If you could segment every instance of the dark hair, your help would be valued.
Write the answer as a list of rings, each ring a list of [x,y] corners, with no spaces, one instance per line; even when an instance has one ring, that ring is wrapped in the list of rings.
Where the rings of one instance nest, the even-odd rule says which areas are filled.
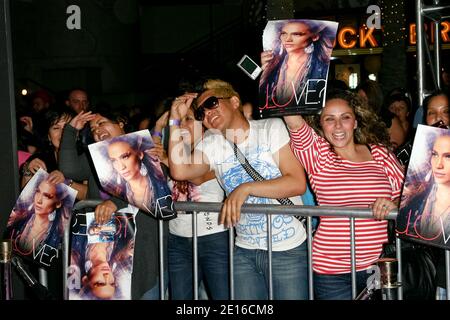
[[[381,110],[383,103],[383,94],[380,85],[375,81],[371,80],[367,80],[365,81],[360,83],[356,89],[356,93],[360,90],[362,90],[366,95],[368,99],[368,103],[371,108],[378,114]]]
[[[386,147],[390,147],[390,140],[388,131],[386,126],[368,105],[365,100],[355,93],[347,90],[332,90],[327,93],[326,101],[333,99],[340,99],[345,100],[353,111],[358,124],[357,129],[355,129],[354,138],[355,143],[360,144],[373,144],[382,145]],[[320,116],[315,115],[315,116],[304,117],[315,130],[323,135],[320,124]]]
[[[428,108],[429,105],[431,100],[435,97],[440,96],[444,96],[448,99],[446,100],[450,100],[450,96],[448,91],[444,90],[437,90],[435,91],[434,91],[428,96],[424,99],[423,104],[423,117],[422,122],[424,124],[426,124],[426,120],[427,116]]]
[[[75,91],[81,91],[85,93],[89,102],[90,98],[89,95],[87,91],[87,90],[83,89],[85,88],[79,87],[74,87],[72,88],[67,91],[66,100],[69,100],[71,94]]]
[[[94,112],[92,113],[97,113],[101,116],[107,119],[116,124],[123,123],[124,127],[123,128],[125,133],[131,132],[130,131],[130,129],[128,117],[121,112],[116,110],[107,109],[103,109],[103,107],[101,110],[93,108],[95,109],[91,110]]]
[[[389,109],[389,106],[393,103],[399,101],[404,101],[407,106],[407,110],[411,115],[412,108],[411,101],[407,95],[403,93],[396,93],[386,97],[384,105],[385,105],[385,108]]]

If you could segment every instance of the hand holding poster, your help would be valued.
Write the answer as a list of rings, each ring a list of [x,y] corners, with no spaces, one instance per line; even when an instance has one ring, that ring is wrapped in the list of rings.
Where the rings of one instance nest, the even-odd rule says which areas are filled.
[[[131,204],[145,211],[150,213],[157,218],[167,219],[175,217],[176,213],[173,208],[171,193],[157,156],[152,155],[151,150],[154,146],[152,139],[148,130],[142,130],[99,142],[89,145],[89,149],[98,177],[103,189],[109,193],[125,200]]]
[[[135,215],[139,209],[129,206],[115,213],[106,224],[96,224],[94,212],[77,213],[75,221],[77,225],[72,227],[72,244],[67,282],[69,295],[69,300],[131,300],[131,282],[133,266],[134,247],[136,230],[135,223]],[[102,228],[107,237],[101,237]],[[98,232],[98,237],[94,234]]]
[[[47,180],[49,174],[40,168],[24,188],[16,202],[8,221],[6,232],[6,237],[11,239],[14,253],[18,254],[24,257],[32,260],[42,266],[51,266],[54,258],[58,256],[58,250],[62,241],[64,230],[68,226],[77,192],[63,183],[55,184]]]
[[[416,133],[401,200],[399,214],[397,218],[397,232],[403,237],[426,244],[448,249],[450,248],[450,148],[450,130],[421,125],[419,125]]]
[[[326,84],[331,54],[338,26],[337,22],[314,20],[277,20],[268,22],[263,34],[263,47],[265,51],[262,56],[262,66],[264,70],[260,78],[259,91],[260,102],[259,109],[261,118],[297,114],[311,114],[318,113],[324,105]]]

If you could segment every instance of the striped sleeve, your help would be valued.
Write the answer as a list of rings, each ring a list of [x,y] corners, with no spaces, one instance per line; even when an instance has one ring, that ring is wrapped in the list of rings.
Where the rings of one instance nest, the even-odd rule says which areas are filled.
[[[375,146],[378,152],[378,156],[380,157],[382,162],[382,166],[388,178],[390,184],[392,188],[392,193],[391,200],[393,201],[400,197],[400,196],[404,181],[404,169],[395,156],[392,152],[388,151],[385,147]]]
[[[329,153],[330,147],[328,142],[317,134],[306,122],[301,128],[295,131],[289,130],[291,141],[291,148],[295,156],[302,164],[308,173],[315,173],[321,170],[325,165],[327,156]]]

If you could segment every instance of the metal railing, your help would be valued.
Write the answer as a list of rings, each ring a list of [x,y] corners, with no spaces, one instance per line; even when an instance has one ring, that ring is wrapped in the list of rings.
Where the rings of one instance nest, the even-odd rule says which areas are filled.
[[[281,215],[304,216],[308,217],[307,222],[308,266],[308,291],[310,300],[314,300],[314,290],[312,264],[312,216],[324,216],[343,217],[350,218],[351,234],[350,232],[351,244],[351,258],[352,298],[355,299],[357,295],[356,280],[356,261],[355,238],[355,230],[354,226],[355,218],[373,218],[371,209],[367,208],[357,208],[339,207],[295,205],[297,206],[287,206],[276,204],[244,204],[241,209],[241,213],[253,213],[266,214],[269,216],[267,228],[268,232],[268,239],[272,239],[271,219],[271,215]],[[178,202],[174,204],[177,211],[189,211],[194,212],[198,211],[211,212],[220,212],[223,203],[201,202]],[[269,300],[273,300],[272,272],[271,265],[272,250],[271,241],[268,241],[269,267],[269,293],[268,291]],[[231,299],[234,298],[234,282],[232,268],[232,262],[230,262],[230,283]],[[396,250],[396,257],[399,262],[398,277],[398,283],[402,281],[400,269],[401,265],[401,250]],[[391,211],[387,217],[387,219],[395,220],[397,216],[397,211]],[[401,284],[398,288],[398,297],[402,300],[403,294]],[[400,247],[400,239],[397,238],[397,247]],[[193,253],[197,252],[195,241]],[[193,238],[197,237],[195,228]],[[198,299],[195,295],[193,299]],[[233,247],[230,243],[230,249]],[[232,257],[231,251],[229,256]],[[194,286],[198,285],[194,282]]]
[[[271,205],[263,204],[244,204],[241,209],[241,213],[255,213],[271,215],[284,215],[303,216],[307,217],[307,223],[306,227],[307,233],[308,261],[308,285],[309,299],[314,300],[314,290],[312,260],[312,216],[324,216],[343,217],[350,218],[351,228],[351,268],[352,290],[352,298],[355,299],[357,295],[356,282],[356,262],[355,239],[355,230],[354,226],[355,218],[373,218],[371,209],[367,208],[334,207],[322,206],[286,206],[275,204]],[[177,202],[173,204],[177,211],[193,212],[192,218],[196,221],[197,217],[197,212],[220,212],[223,203],[203,202]],[[198,248],[197,241],[198,235],[196,223],[193,223],[193,259],[194,263],[193,276],[194,299],[198,301]],[[159,264],[160,298],[164,300],[164,280],[163,221],[159,221]],[[234,270],[233,266],[234,230],[230,227],[229,236],[229,271],[230,299],[234,301]],[[401,241],[397,236],[396,241],[396,258],[398,262],[398,283],[399,283],[397,296],[399,300],[403,300],[402,275]],[[273,299],[272,275],[271,266],[272,246],[268,245],[269,261],[269,290],[268,295],[270,300]],[[94,207],[101,201],[93,200],[79,201],[75,206],[74,210],[78,210],[90,207]],[[446,269],[447,299],[450,299],[450,294],[448,289],[450,282],[450,255],[448,249],[446,252]],[[64,245],[65,270],[68,266],[69,240],[69,230],[66,230]],[[388,214],[387,219],[392,220],[396,219],[398,211],[394,210]],[[272,239],[270,218],[267,219],[268,225],[268,239]],[[63,271],[65,289],[66,287],[67,270]]]
[[[440,0],[433,0],[434,5],[425,5],[423,0],[415,0],[416,22],[417,46],[417,73],[418,105],[421,106],[424,98],[427,94],[425,86],[426,76],[425,72],[426,72],[427,63],[429,63],[435,90],[441,88],[441,65],[440,52],[441,48],[440,27],[441,20],[444,18],[449,17],[450,11],[450,6],[448,5],[444,6],[440,5]],[[428,42],[426,38],[424,27],[424,19],[425,17],[433,21],[434,29],[433,37],[434,47],[434,60],[431,56]]]

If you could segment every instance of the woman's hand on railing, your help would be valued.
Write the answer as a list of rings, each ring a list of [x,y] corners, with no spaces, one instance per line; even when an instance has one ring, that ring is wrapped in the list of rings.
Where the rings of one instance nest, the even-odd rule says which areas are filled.
[[[398,208],[398,203],[397,203],[385,198],[377,198],[376,200],[371,206],[374,218],[377,220],[382,220],[386,219],[390,211],[391,211]]]

